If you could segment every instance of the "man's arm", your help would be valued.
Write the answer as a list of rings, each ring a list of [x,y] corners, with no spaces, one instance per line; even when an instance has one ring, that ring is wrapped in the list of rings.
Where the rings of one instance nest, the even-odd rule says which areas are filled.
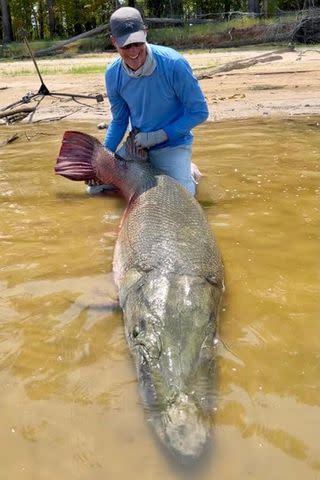
[[[104,142],[104,146],[113,152],[115,152],[123,137],[127,129],[129,121],[129,110],[128,106],[124,100],[119,94],[113,86],[112,78],[111,80],[107,72],[106,79],[106,85],[108,97],[111,108],[112,120],[107,130],[106,136]]]
[[[136,135],[135,142],[137,146],[147,148],[160,144],[168,140],[174,140],[188,134],[192,128],[205,121],[208,117],[208,110],[206,101],[196,78],[194,77],[190,66],[185,59],[181,58],[177,60],[172,73],[172,86],[183,107],[183,114],[177,119],[169,125],[164,125],[162,129],[149,132],[141,132]]]
[[[193,75],[191,67],[185,59],[181,58],[176,63],[173,78],[173,87],[184,108],[184,114],[172,123],[163,127],[163,129],[170,140],[172,140],[185,135],[193,128],[203,122],[208,118],[208,109],[206,101],[202,91],[197,80]]]

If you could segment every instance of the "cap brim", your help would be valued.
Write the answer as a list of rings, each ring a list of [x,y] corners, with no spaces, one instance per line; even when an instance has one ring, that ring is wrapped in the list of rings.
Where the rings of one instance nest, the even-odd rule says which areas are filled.
[[[121,48],[128,45],[132,43],[146,43],[146,32],[143,30],[139,30],[139,31],[131,33],[128,35],[122,36],[115,39],[118,46]]]

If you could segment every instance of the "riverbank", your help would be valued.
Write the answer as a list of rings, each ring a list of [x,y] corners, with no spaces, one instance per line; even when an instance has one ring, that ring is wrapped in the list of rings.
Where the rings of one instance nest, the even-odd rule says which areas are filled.
[[[292,51],[280,52],[274,61],[260,62],[246,68],[234,69],[227,72],[216,73],[210,78],[205,78],[199,81],[208,101],[211,121],[220,121],[229,119],[287,117],[299,115],[320,115],[320,51],[315,48],[298,48]],[[55,92],[88,95],[105,94],[103,70],[117,56],[113,52],[103,54],[83,55],[72,58],[48,59],[37,60],[46,85],[51,92]],[[65,118],[69,120],[86,120],[98,123],[110,121],[110,111],[107,99],[98,104],[95,100],[78,99],[74,100],[68,97],[45,96],[39,105],[33,99],[27,106],[37,106],[35,113],[23,121],[39,121]],[[32,61],[1,62],[0,91],[0,109],[18,101],[30,92],[35,93],[39,90],[40,82]],[[207,73],[230,62],[254,58],[278,50],[274,46],[267,49],[257,48],[228,50],[224,49],[206,51],[182,52],[190,63],[196,75]]]

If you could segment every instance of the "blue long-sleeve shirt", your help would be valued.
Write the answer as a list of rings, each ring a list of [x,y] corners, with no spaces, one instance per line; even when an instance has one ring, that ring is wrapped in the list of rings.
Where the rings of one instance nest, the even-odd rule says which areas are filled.
[[[108,128],[104,144],[110,151],[115,151],[124,136],[130,120],[131,126],[137,128],[144,133],[162,129],[166,132],[168,140],[152,148],[159,148],[193,143],[191,129],[206,120],[208,116],[208,110],[206,102],[197,80],[193,75],[190,65],[179,53],[170,48],[160,46],[150,45],[157,66],[151,75],[137,78],[130,77],[122,66],[121,58],[114,61],[108,68],[106,72],[106,87],[112,114],[112,120]]]

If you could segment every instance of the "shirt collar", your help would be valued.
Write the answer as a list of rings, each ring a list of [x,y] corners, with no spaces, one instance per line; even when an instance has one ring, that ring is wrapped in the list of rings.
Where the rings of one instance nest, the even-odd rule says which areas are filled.
[[[145,76],[150,76],[153,72],[157,66],[156,61],[152,52],[151,48],[147,42],[146,44],[147,52],[146,59],[144,63],[139,69],[134,71],[129,68],[122,59],[122,67],[129,76],[133,78],[139,78]]]

